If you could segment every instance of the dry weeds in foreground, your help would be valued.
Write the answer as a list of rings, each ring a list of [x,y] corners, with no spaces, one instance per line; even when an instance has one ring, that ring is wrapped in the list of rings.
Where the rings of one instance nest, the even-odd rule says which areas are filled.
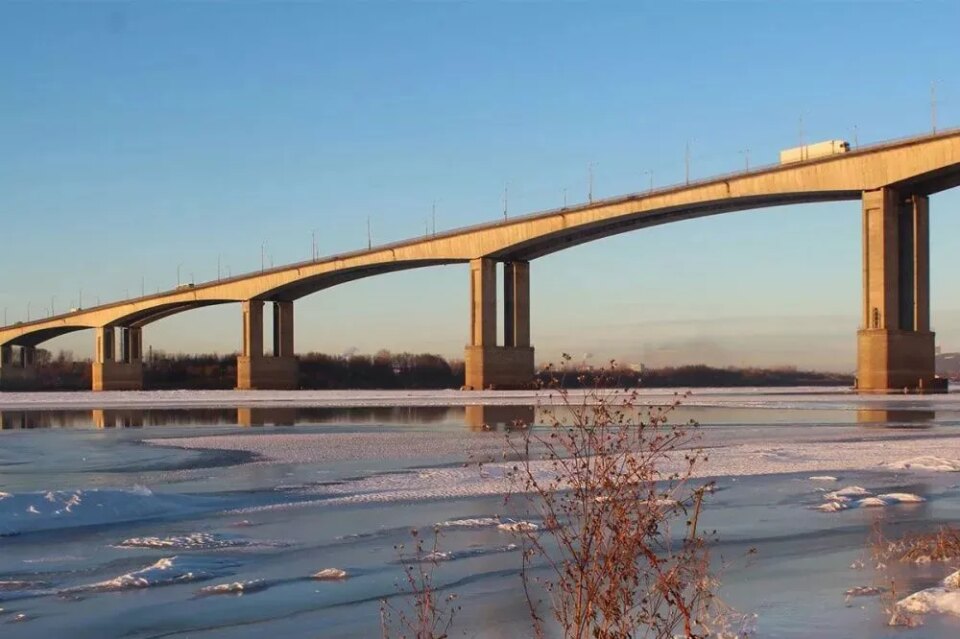
[[[559,398],[560,410],[546,410],[546,429],[532,429],[520,424],[507,439],[510,452],[521,459],[509,474],[514,493],[511,498],[526,500],[543,522],[542,527],[518,526],[515,531],[522,540],[522,578],[536,638],[546,636],[545,604],[567,639],[744,637],[750,634],[748,619],[729,610],[714,597],[718,583],[712,575],[706,537],[697,525],[701,507],[713,484],[691,485],[694,468],[707,457],[697,447],[699,437],[697,424],[671,425],[667,418],[681,398],[665,408],[643,409],[636,391],[604,391],[615,383],[601,372],[577,381],[594,389],[576,402],[557,385],[552,390]],[[546,576],[534,576],[535,564],[546,564]]]
[[[448,637],[456,615],[460,610],[457,595],[452,593],[445,595],[438,593],[434,583],[434,570],[443,556],[439,549],[440,531],[434,527],[432,542],[428,545],[416,529],[411,530],[414,547],[411,553],[402,544],[395,547],[404,572],[403,583],[399,584],[400,596],[395,606],[386,599],[381,600],[380,608],[381,636],[385,639],[396,636],[402,639],[444,639]]]
[[[712,484],[691,485],[694,468],[707,457],[697,447],[699,437],[697,424],[670,425],[667,418],[682,398],[665,408],[643,409],[636,391],[603,390],[617,382],[601,372],[578,379],[579,385],[594,388],[575,403],[557,383],[552,389],[560,398],[560,409],[547,411],[545,430],[518,422],[508,429],[506,458],[519,459],[507,475],[512,487],[508,499],[532,509],[543,522],[540,526],[520,521],[506,527],[522,540],[521,576],[535,637],[547,637],[545,606],[565,639],[745,639],[753,635],[754,616],[738,614],[715,597],[719,582],[711,572],[707,538],[697,525],[704,499],[712,490]],[[391,629],[402,637],[421,639],[448,638],[458,607],[455,594],[439,600],[432,577],[439,551],[436,530],[431,550],[412,532],[417,540],[415,552],[408,556],[398,547],[404,566],[407,609],[398,610],[383,600],[381,607],[382,637],[389,638]]]
[[[907,612],[898,605],[902,593],[898,592],[896,581],[888,569],[889,565],[894,563],[921,564],[955,562],[960,559],[960,529],[948,525],[940,526],[936,531],[907,533],[898,539],[890,539],[884,532],[882,519],[878,518],[873,521],[867,549],[873,561],[879,585],[881,607],[888,616],[887,626],[914,627],[923,625],[922,617]],[[947,571],[955,570],[955,565]]]
[[[873,525],[871,544],[871,550],[875,559],[885,562],[892,561],[919,563],[942,562],[960,558],[960,529],[948,525],[940,526],[935,532],[909,533],[899,539],[891,540],[884,536],[880,520],[876,520]]]

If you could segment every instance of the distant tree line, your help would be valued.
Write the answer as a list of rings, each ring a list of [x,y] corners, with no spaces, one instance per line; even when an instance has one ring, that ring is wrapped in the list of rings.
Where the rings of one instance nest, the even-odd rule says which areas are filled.
[[[307,389],[441,389],[460,388],[464,383],[464,366],[461,360],[448,360],[436,354],[393,353],[382,350],[373,355],[334,356],[320,353],[307,353],[299,356],[300,387]],[[820,385],[831,386],[852,385],[854,376],[847,374],[799,370],[792,367],[766,368],[721,368],[702,365],[637,369],[626,367],[606,368],[610,386],[673,387],[722,387]],[[236,383],[236,354],[168,354],[155,349],[144,362],[144,386],[151,389],[233,389]],[[76,359],[70,351],[61,351],[55,355],[43,349],[37,349],[37,379],[31,388],[46,390],[83,390],[91,387],[90,360]],[[545,383],[556,377],[565,388],[580,387],[582,367],[571,367],[567,369],[552,369],[538,373],[538,382]]]
[[[71,351],[62,350],[55,354],[45,349],[37,348],[35,352],[36,374],[36,379],[29,382],[29,386],[25,386],[22,390],[90,390],[92,383],[92,373],[89,359],[76,359]],[[5,382],[3,387],[14,389],[9,382]]]
[[[691,365],[672,367],[635,369],[615,366],[605,368],[603,378],[609,387],[755,387],[794,386],[852,386],[855,377],[850,374],[799,370],[793,367],[760,368],[750,367],[715,367],[704,365]],[[577,388],[586,383],[592,386],[596,383],[596,375],[584,376],[582,367],[569,367],[539,373],[540,382],[547,383],[555,379],[563,388]]]

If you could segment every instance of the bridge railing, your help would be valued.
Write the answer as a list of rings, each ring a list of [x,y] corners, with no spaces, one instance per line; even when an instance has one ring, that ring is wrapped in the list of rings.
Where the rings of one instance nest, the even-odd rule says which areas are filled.
[[[748,169],[716,174],[706,177],[675,183],[641,191],[583,202],[561,207],[541,210],[500,220],[476,223],[421,237],[373,246],[368,250],[353,251],[326,258],[322,261],[347,258],[379,250],[388,250],[422,242],[426,239],[440,239],[555,215],[560,213],[610,205],[685,190],[691,187],[703,186],[730,179],[761,174],[779,170],[787,170],[801,164],[805,165],[837,159],[837,155],[829,155],[798,162],[784,164],[777,162],[760,165]],[[934,133],[901,137],[859,146],[843,156],[872,152],[909,143],[914,143],[941,137],[946,137],[960,133],[960,127],[941,129]],[[283,270],[298,265],[298,263],[276,270]],[[310,264],[314,261],[307,261],[302,264]]]

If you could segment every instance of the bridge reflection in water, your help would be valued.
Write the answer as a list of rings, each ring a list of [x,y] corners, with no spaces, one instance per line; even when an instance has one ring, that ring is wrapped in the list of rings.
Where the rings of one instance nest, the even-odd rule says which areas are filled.
[[[144,412],[139,410],[96,409],[93,409],[91,417],[94,427],[99,429],[108,428],[142,428],[144,425]]]
[[[887,428],[931,428],[936,417],[935,411],[914,409],[857,408],[857,423],[866,426],[875,426]]]
[[[536,411],[534,406],[477,405],[470,405],[465,407],[464,422],[472,430],[488,430],[509,429],[521,424],[528,425],[535,423],[535,417]]]
[[[466,428],[472,431],[507,431],[519,423],[534,424],[549,421],[539,408],[531,405],[468,405],[458,406],[345,407],[246,406],[241,407],[124,409],[117,408],[0,410],[0,430],[75,428],[210,427],[223,426],[257,427],[364,426],[434,426],[440,428]],[[693,419],[703,425],[733,426],[738,424],[803,425],[830,424],[890,428],[930,428],[936,421],[936,411],[914,408],[889,408],[861,407],[856,410],[814,411],[778,411],[758,415],[751,409],[720,407],[681,407],[671,418],[671,422],[680,423]],[[569,417],[565,411],[553,408],[558,417]]]
[[[297,408],[293,407],[237,407],[236,423],[240,426],[246,427],[271,425],[276,426],[291,426],[298,423]]]
[[[75,428],[115,428],[225,426],[237,425],[242,427],[269,426],[361,425],[380,426],[431,425],[454,427],[465,425],[472,430],[493,430],[508,428],[518,421],[533,423],[536,411],[533,406],[451,406],[352,407],[240,406],[212,408],[140,409],[102,408],[86,409],[41,409],[0,411],[0,430]]]

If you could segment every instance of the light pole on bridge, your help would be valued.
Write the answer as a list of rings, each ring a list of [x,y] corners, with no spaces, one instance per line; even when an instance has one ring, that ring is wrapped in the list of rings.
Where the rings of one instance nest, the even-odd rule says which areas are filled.
[[[936,134],[937,128],[937,112],[936,89],[936,84],[934,80],[931,83],[930,95],[931,99],[931,121],[932,133]]]
[[[593,202],[594,172],[594,163],[590,162],[588,166],[588,202],[591,203]]]

